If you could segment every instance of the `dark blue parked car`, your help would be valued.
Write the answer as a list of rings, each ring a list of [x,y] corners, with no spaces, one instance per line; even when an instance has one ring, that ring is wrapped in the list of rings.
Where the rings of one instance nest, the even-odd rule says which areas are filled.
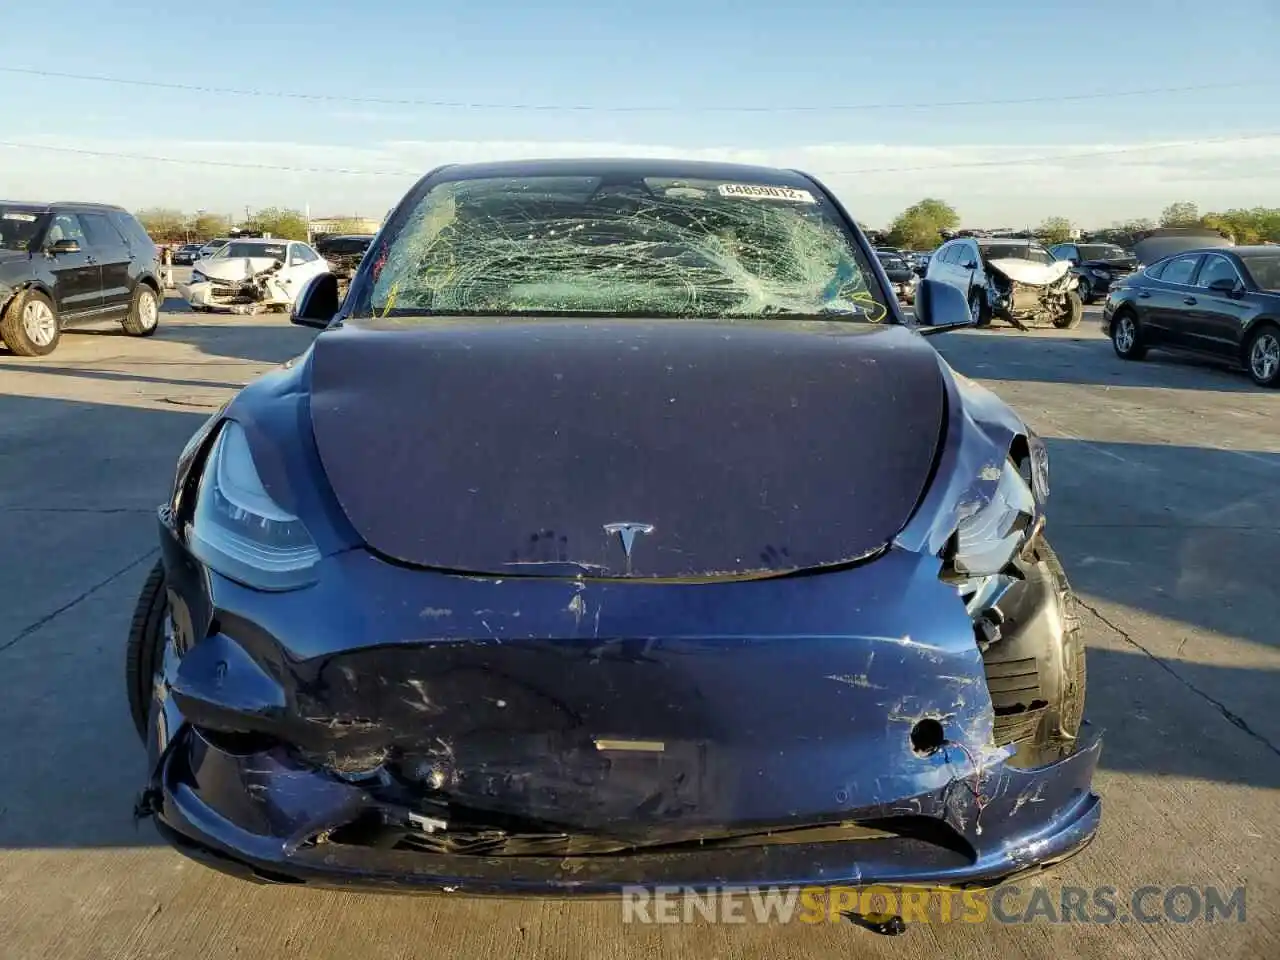
[[[190,439],[158,521],[162,556],[143,589],[128,646],[128,696],[151,763],[139,807],[182,852],[249,879],[511,894],[604,894],[631,884],[992,883],[1070,856],[1095,835],[1101,804],[1090,788],[1101,740],[1082,720],[1086,655],[1069,585],[1042,532],[1049,473],[1043,442],[996,396],[951,371],[922,335],[970,322],[963,294],[926,279],[909,324],[868,241],[824,185],[798,172],[704,163],[564,160],[442,167],[423,178],[390,216],[340,304],[333,276],[317,277],[297,300],[294,322],[325,328],[304,356],[248,386]]]

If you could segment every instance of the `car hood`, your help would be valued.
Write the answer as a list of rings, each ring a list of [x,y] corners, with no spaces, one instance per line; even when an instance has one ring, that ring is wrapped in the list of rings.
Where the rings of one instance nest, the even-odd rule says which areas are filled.
[[[1215,233],[1203,234],[1185,234],[1169,236],[1153,236],[1135,243],[1133,250],[1135,256],[1141,264],[1148,265],[1167,256],[1194,249],[1234,247],[1231,241]]]
[[[192,269],[197,270],[209,278],[232,282],[251,279],[256,274],[269,269],[281,262],[271,257],[242,258],[238,257],[214,260],[202,260],[195,263]]]
[[[848,562],[877,552],[905,525],[926,487],[942,432],[946,391],[938,356],[920,336],[903,327],[853,323],[453,319],[349,322],[316,338],[310,362],[311,417],[318,451],[337,501],[359,534],[374,550],[401,562],[473,573],[696,579],[762,575]]]
[[[1012,281],[1034,286],[1046,286],[1059,280],[1070,271],[1069,261],[1057,261],[1051,264],[1042,264],[1020,258],[998,258],[987,261],[987,266]]]
[[[1137,268],[1137,260],[1132,257],[1126,258],[1110,258],[1082,260],[1076,266],[1089,268],[1104,269],[1115,271],[1131,271]]]

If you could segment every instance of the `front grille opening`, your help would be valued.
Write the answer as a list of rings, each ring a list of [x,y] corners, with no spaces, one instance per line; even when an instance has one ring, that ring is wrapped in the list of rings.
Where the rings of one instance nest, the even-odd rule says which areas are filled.
[[[349,822],[317,833],[305,845],[335,844],[460,858],[584,858],[603,859],[650,855],[693,855],[723,851],[799,845],[818,847],[853,842],[906,840],[928,845],[974,860],[977,856],[971,845],[946,822],[932,817],[909,816],[886,818],[874,821],[839,822],[734,831],[720,834],[661,839],[626,838],[584,833],[510,829],[484,825],[463,825],[430,833],[407,826],[394,816],[368,810]]]

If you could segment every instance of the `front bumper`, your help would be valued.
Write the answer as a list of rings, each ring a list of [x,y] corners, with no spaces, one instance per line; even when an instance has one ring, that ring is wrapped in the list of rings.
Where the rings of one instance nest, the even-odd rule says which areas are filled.
[[[968,780],[870,809],[848,812],[849,819],[881,821],[910,812],[925,818],[969,817],[990,836],[975,848],[941,846],[919,835],[699,851],[636,853],[620,855],[490,857],[446,855],[423,851],[413,842],[412,809],[387,805],[359,784],[345,783],[293,761],[281,750],[238,756],[216,749],[186,726],[164,759],[159,775],[160,806],[155,815],[162,835],[180,852],[215,869],[252,881],[480,895],[598,896],[614,894],[633,884],[691,887],[726,886],[886,885],[993,886],[1019,875],[1047,868],[1082,850],[1096,836],[1102,804],[1089,787],[1101,748],[1101,736],[1086,726],[1073,753],[1039,768],[1021,769],[999,765],[983,774],[983,803],[969,793]],[[361,843],[336,842],[324,836],[334,825],[353,823],[370,812],[389,828]]]
[[[200,566],[162,523],[174,631],[152,705],[148,746],[152,772],[143,805],[175,848],[218,869],[259,881],[508,895],[608,895],[630,885],[912,884],[987,885],[1060,861],[1083,848],[1097,831],[1102,804],[1090,787],[1102,740],[1086,726],[1073,745],[1041,757],[994,744],[991,700],[970,619],[950,588],[938,581],[936,559],[895,551],[860,567],[818,576],[700,585],[651,585],[548,579],[458,577],[392,567],[359,550],[328,558],[319,584],[291,594],[264,595],[240,586]],[[632,846],[625,851],[512,856],[443,852],[424,831],[424,816],[453,822],[462,805],[504,817],[522,816],[574,837],[609,836]],[[722,842],[735,831],[785,830],[854,823],[873,832],[850,839],[744,845]],[[948,740],[939,750],[916,751],[910,738],[923,720],[937,720]]]

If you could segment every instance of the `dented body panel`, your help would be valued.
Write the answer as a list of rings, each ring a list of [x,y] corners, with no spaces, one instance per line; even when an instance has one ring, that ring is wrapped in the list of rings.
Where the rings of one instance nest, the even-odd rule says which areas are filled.
[[[969,619],[937,577],[937,560],[897,549],[865,566],[817,576],[709,585],[465,577],[401,569],[356,550],[331,557],[318,587],[265,604],[260,593],[186,566],[184,550],[164,527],[180,650],[211,626],[216,630],[167,664],[150,749],[164,800],[159,819],[199,847],[251,869],[315,881],[459,888],[476,892],[608,892],[642,875],[681,882],[904,881],[914,878],[993,882],[1047,856],[1069,854],[1093,835],[1100,806],[1087,787],[1100,745],[1093,736],[1030,769],[1011,764],[1013,748],[993,746],[991,702]],[[544,838],[548,859],[508,862],[424,849],[422,817],[448,824],[477,817],[476,811]],[[852,822],[881,834],[744,848],[723,842],[735,833],[795,831]],[[938,721],[948,742],[933,751],[913,749],[912,730],[925,718]],[[612,840],[619,852],[573,857],[573,837]],[[376,844],[350,825],[381,825]]]

